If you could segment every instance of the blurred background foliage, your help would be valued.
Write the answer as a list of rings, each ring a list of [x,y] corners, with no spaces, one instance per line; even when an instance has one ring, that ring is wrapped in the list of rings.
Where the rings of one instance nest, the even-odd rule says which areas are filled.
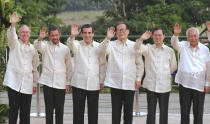
[[[109,26],[115,26],[119,21],[123,21],[129,24],[130,30],[130,34],[140,36],[146,30],[152,30],[154,27],[159,26],[163,28],[168,36],[172,36],[173,25],[178,22],[182,27],[182,34],[184,37],[186,29],[192,26],[199,27],[199,29],[202,33],[206,31],[204,22],[210,19],[210,0],[0,0],[0,83],[2,83],[3,77],[5,72],[6,64],[6,49],[7,45],[6,30],[10,26],[9,19],[10,16],[14,11],[17,12],[20,18],[20,22],[18,23],[17,28],[22,24],[26,24],[30,26],[32,31],[32,35],[38,35],[39,31],[41,27],[46,27],[50,25],[56,25],[60,27],[63,35],[62,40],[66,39],[70,33],[70,25],[74,23],[78,23],[80,25],[87,23],[91,23],[95,29],[95,35],[106,35],[106,31]],[[97,41],[101,41],[104,37],[100,37]],[[165,39],[166,44],[169,43],[169,39]],[[38,37],[32,37],[31,43],[32,41]],[[146,42],[152,42],[151,39]],[[133,41],[136,37],[132,39]],[[0,89],[2,87],[0,84]]]

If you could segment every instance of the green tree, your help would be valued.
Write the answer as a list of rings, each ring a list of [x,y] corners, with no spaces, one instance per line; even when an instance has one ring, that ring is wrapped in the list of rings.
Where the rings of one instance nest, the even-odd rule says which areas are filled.
[[[210,13],[210,1],[208,0],[145,0],[126,0],[109,0],[113,7],[112,9],[106,10],[104,17],[100,17],[94,24],[94,26],[98,28],[96,28],[96,32],[99,34],[106,32],[106,28],[104,28],[105,25],[105,27],[113,25],[120,21],[123,21],[128,23],[131,29],[131,34],[135,35],[136,34],[140,34],[144,32],[146,30],[150,30],[157,26],[159,26],[165,29],[167,34],[168,35],[172,35],[172,30],[174,23],[178,23],[182,26],[183,30],[183,34],[181,35],[185,35],[184,31],[189,27],[194,26],[200,26],[207,20],[209,20],[210,16],[209,11]]]

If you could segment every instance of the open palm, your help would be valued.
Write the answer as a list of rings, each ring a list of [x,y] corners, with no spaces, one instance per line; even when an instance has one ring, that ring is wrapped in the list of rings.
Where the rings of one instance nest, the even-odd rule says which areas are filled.
[[[12,24],[16,24],[19,20],[19,17],[18,17],[16,12],[14,12],[11,17],[10,21]]]
[[[143,34],[142,34],[140,39],[142,40],[146,40],[149,39],[152,34],[152,32],[148,31],[147,31]]]
[[[107,29],[107,37],[109,40],[115,36],[115,31],[114,33],[115,29],[114,27],[111,27]]]
[[[79,36],[80,30],[78,28],[78,24],[73,24],[71,27],[71,36],[76,37],[78,34]]]
[[[175,24],[174,27],[174,35],[177,36],[181,33],[181,26],[178,25],[180,24]]]

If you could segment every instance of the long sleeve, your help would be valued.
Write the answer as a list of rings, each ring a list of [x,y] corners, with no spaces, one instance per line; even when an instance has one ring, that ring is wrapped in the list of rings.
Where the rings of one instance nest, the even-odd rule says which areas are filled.
[[[66,85],[70,85],[71,75],[72,77],[71,72],[72,67],[71,64],[71,59],[70,61],[71,58],[70,51],[69,49],[65,59],[66,67],[66,81],[67,81]]]
[[[142,57],[143,56],[137,55],[136,58],[136,81],[141,81],[142,77],[144,73],[144,63]]]
[[[171,43],[172,47],[178,51],[180,51],[181,45],[181,43],[179,41],[178,36],[172,36],[171,41]]]
[[[98,47],[98,49],[99,55],[105,56],[103,55],[108,54],[109,54],[109,46],[110,40],[108,40],[105,38],[100,44]]]
[[[171,51],[171,56],[170,63],[170,67],[171,73],[175,72],[177,69],[177,63],[175,53],[174,51]]]
[[[47,41],[38,41],[38,39],[34,41],[34,46],[39,52],[43,54],[45,52],[47,44]]]
[[[134,48],[136,52],[141,54],[145,56],[147,55],[149,50],[147,45],[144,45],[142,40],[138,39],[137,38]]]
[[[18,40],[18,36],[17,36],[15,27],[10,27],[7,32],[8,44],[10,49],[14,49],[17,45],[19,41]]]
[[[79,41],[75,40],[75,38],[73,38],[69,37],[67,41],[67,45],[74,54],[79,50],[79,45],[80,47]]]
[[[106,68],[107,64],[106,57],[107,56],[104,55],[100,56],[99,61],[99,80],[101,84],[103,84],[105,79],[106,73]]]
[[[32,72],[33,74],[33,87],[36,87],[38,82],[39,77],[39,73],[37,69],[40,63],[39,58],[38,52],[35,50],[35,54],[34,54],[32,62],[33,68]]]
[[[210,61],[208,61],[206,67],[206,81],[205,86],[210,86]]]

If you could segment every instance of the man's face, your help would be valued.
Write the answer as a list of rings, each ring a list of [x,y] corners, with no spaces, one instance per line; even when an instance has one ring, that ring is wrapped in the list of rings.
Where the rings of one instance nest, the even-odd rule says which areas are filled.
[[[197,46],[199,41],[199,37],[197,31],[193,29],[191,31],[190,29],[188,33],[187,40],[191,43],[189,44],[193,47],[196,47]]]
[[[60,41],[60,37],[61,35],[58,30],[52,30],[54,31],[50,31],[48,36],[51,41],[55,44],[58,44]]]
[[[30,34],[31,31],[30,31],[29,27],[25,26],[21,27],[18,33],[18,35],[21,41],[24,42],[29,42]]]
[[[162,31],[163,30],[158,30],[154,31],[153,35],[153,39],[154,43],[158,46],[158,45],[162,45],[163,43],[163,39],[164,41],[165,36]]]
[[[92,27],[88,27],[90,28],[83,28],[82,31],[83,29],[82,33],[82,37],[84,41],[88,44],[92,43],[93,41],[94,34],[92,30]]]
[[[118,40],[122,41],[127,39],[128,37],[129,31],[126,26],[125,24],[119,24],[118,26],[117,24],[117,29],[116,33],[118,38]]]

